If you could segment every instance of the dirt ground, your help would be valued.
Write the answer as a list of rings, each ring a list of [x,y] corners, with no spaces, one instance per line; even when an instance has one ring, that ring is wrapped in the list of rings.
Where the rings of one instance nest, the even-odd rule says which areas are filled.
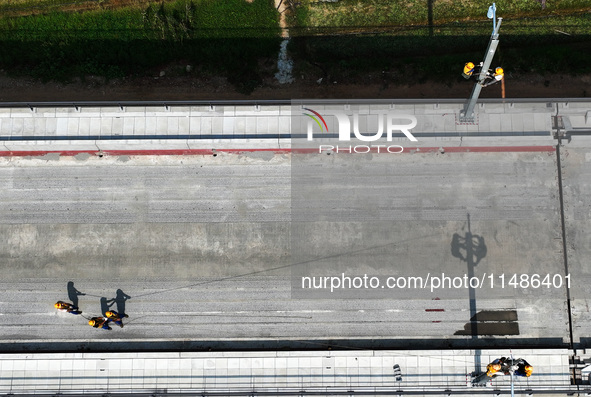
[[[270,80],[265,82],[250,95],[239,94],[225,78],[217,77],[198,78],[192,75],[184,76],[153,76],[114,80],[107,82],[98,78],[91,78],[66,84],[51,82],[45,83],[29,78],[19,78],[9,77],[0,70],[0,102],[72,101],[163,100],[219,100],[242,99],[274,99],[331,98],[335,99],[358,98],[468,98],[474,82],[460,81],[452,84],[436,83],[428,83],[404,85],[395,85],[379,79],[369,79],[363,84],[348,84],[336,81],[318,83],[315,77],[297,79],[294,83],[282,85]],[[505,79],[505,98],[575,98],[591,96],[591,75],[573,76],[566,75],[528,76],[518,76],[507,73]],[[502,98],[501,83],[482,89],[481,98]]]

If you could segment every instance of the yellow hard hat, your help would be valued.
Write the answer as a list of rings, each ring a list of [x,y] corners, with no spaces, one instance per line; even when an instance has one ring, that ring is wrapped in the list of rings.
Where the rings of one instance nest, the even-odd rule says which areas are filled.
[[[115,316],[114,312],[110,311],[108,311],[104,314],[108,317],[110,317]]]
[[[95,324],[95,320],[89,320],[89,324],[90,326],[94,326]]]
[[[497,75],[498,74],[504,74],[504,70],[500,67],[497,67],[495,71]]]
[[[57,309],[61,308],[61,304],[62,303],[58,302],[54,304],[54,307]]]
[[[470,68],[474,68],[474,64],[471,62],[469,62],[465,65],[468,66]]]

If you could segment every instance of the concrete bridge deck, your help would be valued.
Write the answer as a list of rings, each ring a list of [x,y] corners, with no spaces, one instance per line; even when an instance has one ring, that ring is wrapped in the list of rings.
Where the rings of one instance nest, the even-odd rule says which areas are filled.
[[[215,340],[230,347],[258,340],[270,346],[301,346],[314,338],[321,349],[335,342],[351,341],[351,349],[392,348],[410,344],[423,347],[518,346],[559,348],[551,352],[512,350],[541,368],[539,381],[519,385],[543,394],[560,389],[570,394],[568,356],[589,349],[589,254],[590,184],[589,101],[529,101],[482,102],[477,123],[463,124],[456,121],[463,102],[455,101],[378,104],[417,117],[417,142],[409,144],[404,136],[393,138],[413,155],[370,159],[324,156],[304,172],[320,181],[322,165],[336,166],[337,174],[328,197],[300,189],[307,174],[293,174],[291,103],[143,104],[31,104],[31,108],[9,105],[0,109],[0,140],[4,156],[54,152],[76,155],[32,158],[6,157],[0,158],[0,219],[3,298],[0,302],[0,350],[20,353],[1,357],[0,391],[79,394],[82,382],[101,392],[128,392],[130,381],[151,395],[164,389],[227,394],[229,387],[251,392],[253,376],[268,375],[258,390],[279,395],[278,388],[289,388],[285,376],[319,376],[308,386],[315,392],[344,386],[342,374],[357,374],[357,388],[385,394],[397,393],[389,375],[391,361],[380,353],[332,353],[336,366],[324,365],[314,372],[319,355],[294,352],[310,366],[310,374],[299,365],[284,368],[283,353],[194,353],[148,356],[137,353],[104,353],[111,349],[161,348],[178,351],[188,344],[199,351]],[[432,291],[368,299],[351,296],[337,299],[293,299],[289,250],[300,242],[316,242],[318,264],[331,255],[319,255],[326,246],[343,259],[360,262],[360,253],[377,247],[363,271],[375,270],[369,265],[395,257],[385,275],[448,269],[460,274],[472,271],[479,277],[538,273],[572,277],[573,285],[546,290],[528,289]],[[442,392],[442,364],[452,353],[461,358],[444,386],[456,394],[479,394],[462,383],[462,376],[476,368],[475,351],[429,351],[422,363],[414,352],[393,353],[406,376],[410,391],[416,395]],[[54,311],[52,303],[65,297],[79,299],[84,315],[104,313],[105,307],[125,305],[131,321],[124,329],[107,332],[90,328],[82,319]],[[312,194],[309,206],[294,207],[330,216],[299,241],[291,226],[294,192]],[[477,262],[458,254],[476,236],[487,245]],[[165,150],[181,154],[222,154],[218,156],[128,156],[124,154],[163,154]],[[354,205],[363,205],[370,197],[377,210],[361,216]],[[349,359],[368,355],[382,358],[349,368]],[[54,356],[37,354],[49,345],[71,353]],[[251,359],[252,372],[241,373],[240,359]],[[485,392],[508,391],[505,379]],[[461,148],[444,156],[427,148]],[[500,311],[503,317],[492,321],[477,317]],[[481,353],[483,363],[495,354],[508,355],[507,351]],[[66,284],[70,280],[84,295],[77,296]],[[375,126],[368,112],[364,124],[369,130]],[[434,380],[435,389],[423,389],[428,377]],[[117,382],[104,387],[104,373]],[[88,363],[88,372],[80,372],[77,362]],[[272,153],[231,153],[264,149]],[[216,379],[215,389],[206,388],[208,379]],[[168,372],[149,373],[160,366]],[[214,367],[211,378],[201,376]],[[322,104],[310,102],[320,113]],[[378,231],[372,217],[379,216]],[[368,190],[368,182],[380,190]],[[103,353],[80,353],[88,349]]]

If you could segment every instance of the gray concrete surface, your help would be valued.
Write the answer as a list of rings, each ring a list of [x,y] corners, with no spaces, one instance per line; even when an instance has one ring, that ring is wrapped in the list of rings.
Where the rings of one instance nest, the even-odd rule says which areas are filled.
[[[250,153],[209,156],[95,156],[84,153],[72,157],[50,154],[24,158],[0,157],[0,261],[2,297],[0,301],[0,351],[31,351],[193,350],[251,348],[355,349],[417,347],[430,348],[512,346],[573,347],[578,350],[540,359],[538,378],[526,388],[568,384],[567,355],[585,356],[589,347],[589,220],[590,104],[586,102],[507,103],[482,103],[476,124],[461,124],[455,117],[461,103],[392,104],[394,110],[418,116],[417,133],[428,134],[405,155],[315,155]],[[290,140],[255,135],[289,133],[290,106],[222,106],[213,107],[66,108],[0,109],[0,136],[5,150],[19,150],[200,149],[227,148],[271,149],[292,148]],[[483,288],[363,289],[332,292],[294,289],[302,275],[330,276],[341,273],[385,277],[468,276],[487,281]],[[141,376],[164,376],[159,367],[182,368],[187,362],[148,363],[145,359],[170,360],[163,355],[134,357],[113,356],[107,369],[97,356],[77,354],[89,371],[108,370],[109,379],[128,377],[129,364],[146,372],[132,374],[138,386]],[[15,382],[38,382],[24,389],[33,391],[49,364],[47,356],[0,357],[0,389],[14,392]],[[215,363],[215,380],[223,389],[225,377],[235,373],[236,357],[226,359],[225,353],[187,353],[193,370]],[[86,319],[110,308],[128,313],[124,328],[97,330],[87,326]],[[401,359],[410,369],[414,363],[427,369],[416,373],[417,387],[445,375],[440,357],[431,361]],[[89,372],[74,374],[75,362],[64,356],[63,372],[48,375],[73,388],[79,376],[97,381],[93,387],[103,390],[100,379]],[[512,274],[547,275],[564,283],[559,287],[510,286]],[[553,134],[564,136],[559,152],[487,152],[483,146],[554,146]],[[416,147],[473,147],[484,149],[481,153],[415,153]],[[84,312],[80,317],[57,311],[52,306],[57,299],[77,301]],[[158,392],[160,386],[188,390],[201,384],[182,385],[164,377],[145,390]],[[480,351],[465,354],[463,363],[479,368],[490,358]],[[267,375],[302,374],[300,362],[290,373],[281,360]],[[103,141],[83,138],[93,134],[128,135],[123,139]],[[362,368],[379,376],[386,359]],[[330,373],[317,381],[338,386],[340,381]],[[358,387],[368,387],[358,366]],[[112,385],[122,391],[130,385],[117,380]],[[449,383],[455,388],[464,368]],[[558,131],[553,126],[554,115],[560,115]],[[569,273],[571,285],[567,290],[563,280]],[[368,117],[363,128],[376,127]],[[252,361],[251,375],[261,369]],[[147,133],[164,135],[142,140]],[[184,139],[163,139],[185,133]],[[507,389],[502,381],[493,389]],[[408,145],[403,137],[393,143]],[[40,140],[25,140],[34,133]]]
[[[567,240],[567,267],[573,279],[572,287],[570,293],[573,316],[573,329],[575,342],[589,348],[591,341],[589,334],[589,306],[591,297],[589,290],[591,283],[591,266],[589,260],[591,253],[590,217],[591,213],[591,184],[591,150],[589,139],[585,137],[573,137],[570,143],[565,142],[560,152],[564,191],[565,225]]]
[[[311,107],[322,113],[327,101],[310,101],[287,103],[231,103],[215,104],[200,103],[148,105],[140,103],[120,104],[73,104],[67,103],[44,106],[22,104],[21,107],[0,107],[0,147],[7,151],[50,150],[138,150],[236,148],[254,147],[263,148],[290,148],[289,135],[292,131],[292,113],[300,114],[302,106]],[[459,113],[463,106],[462,100],[417,100],[331,101],[344,110],[359,105],[364,114],[360,124],[372,130],[375,123],[368,104],[372,103],[397,113],[416,115],[418,125],[412,130],[417,136],[430,137],[415,144],[420,147],[428,144],[456,146],[463,146],[467,137],[484,145],[494,142],[499,145],[533,144],[552,144],[553,116],[560,115],[564,120],[564,128],[581,131],[591,128],[591,104],[582,100],[525,100],[507,99],[503,100],[483,100],[477,105],[475,122],[469,123],[459,122]],[[513,136],[512,142],[489,139],[497,136]],[[327,121],[330,127],[335,120],[327,116]]]
[[[291,293],[290,220],[291,172],[289,155],[278,155],[268,158],[224,154],[219,156],[67,158],[0,158],[0,215],[3,238],[0,248],[3,270],[0,331],[6,349],[9,342],[66,342],[81,348],[95,342],[251,340],[366,340],[368,345],[384,339],[425,343],[425,337],[454,346],[455,342],[505,343],[509,339],[521,344],[544,345],[569,342],[564,288],[550,291],[527,290],[523,293],[510,289],[489,292],[454,288],[435,292],[402,291],[409,299],[396,295],[374,299],[292,299]],[[382,208],[384,219],[391,220],[388,236],[376,236],[377,243],[401,241],[403,234],[414,238],[387,250],[375,251],[368,264],[392,253],[398,256],[396,274],[415,274],[417,270],[453,269],[459,275],[467,272],[467,262],[452,255],[453,233],[466,234],[468,212],[471,217],[471,232],[483,237],[488,250],[476,267],[476,275],[523,272],[562,273],[559,212],[555,175],[555,159],[551,153],[428,154],[372,158],[384,178],[395,178],[401,187]],[[109,331],[91,329],[82,318],[55,311],[53,302],[68,299],[68,281],[86,295],[77,297],[84,316],[101,314],[103,297],[116,308],[123,304],[129,317],[126,328]],[[347,237],[352,250],[362,249],[373,241],[364,237],[363,226],[335,213],[335,220],[310,229],[308,239],[331,244],[336,251]],[[481,311],[502,311],[501,318],[470,319]],[[389,268],[366,266],[363,270],[388,274]],[[323,157],[328,162],[352,161],[344,158]],[[346,234],[360,226],[359,234]],[[311,209],[326,208],[316,202]]]
[[[186,395],[248,395],[313,395],[349,395],[353,394],[376,395],[396,394],[396,391],[418,395],[428,392],[432,395],[470,394],[475,395],[509,392],[510,382],[509,376],[499,376],[489,380],[485,386],[472,387],[469,374],[483,371],[486,364],[507,354],[507,350],[399,351],[358,351],[229,352],[175,353],[38,354],[0,355],[0,364],[3,375],[0,379],[0,392],[15,395],[21,393],[77,395],[81,394],[128,393],[155,395],[182,393]],[[533,391],[555,392],[559,390],[576,392],[578,387],[570,385],[569,366],[569,353],[566,349],[536,350],[517,349],[512,352],[515,358],[526,358],[534,367],[534,374],[529,378],[515,377],[516,396],[526,395]],[[484,364],[475,370],[475,359]],[[399,375],[395,375],[395,365]]]

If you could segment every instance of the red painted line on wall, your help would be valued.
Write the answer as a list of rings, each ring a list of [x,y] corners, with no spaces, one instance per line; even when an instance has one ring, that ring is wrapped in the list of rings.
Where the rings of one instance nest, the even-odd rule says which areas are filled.
[[[120,156],[126,155],[130,156],[151,155],[215,155],[218,153],[229,153],[236,154],[254,152],[271,152],[277,154],[300,153],[319,153],[317,148],[301,149],[290,149],[272,148],[268,149],[248,148],[241,149],[149,149],[127,150],[106,150],[102,151],[92,150],[44,150],[34,151],[30,150],[26,151],[0,151],[0,156],[4,157],[17,156],[21,157],[28,156],[40,156],[56,153],[63,156],[73,156],[84,153],[99,156],[103,155]],[[494,146],[468,147],[464,147],[433,147],[411,148],[405,147],[401,154],[442,153],[491,153],[514,152],[556,152],[555,146]],[[379,153],[386,155],[398,154],[396,153],[387,153],[383,147]],[[339,153],[332,152],[331,155],[342,154],[350,154],[341,150]],[[372,148],[369,153],[378,153],[378,148]],[[328,154],[324,150],[322,154]]]
[[[478,152],[555,152],[556,148],[553,146],[486,146],[478,147],[443,147],[445,153],[455,153]],[[440,151],[440,148],[426,148],[429,151]],[[417,148],[419,153],[425,151],[425,148],[421,148]],[[405,151],[407,150],[405,147]]]

